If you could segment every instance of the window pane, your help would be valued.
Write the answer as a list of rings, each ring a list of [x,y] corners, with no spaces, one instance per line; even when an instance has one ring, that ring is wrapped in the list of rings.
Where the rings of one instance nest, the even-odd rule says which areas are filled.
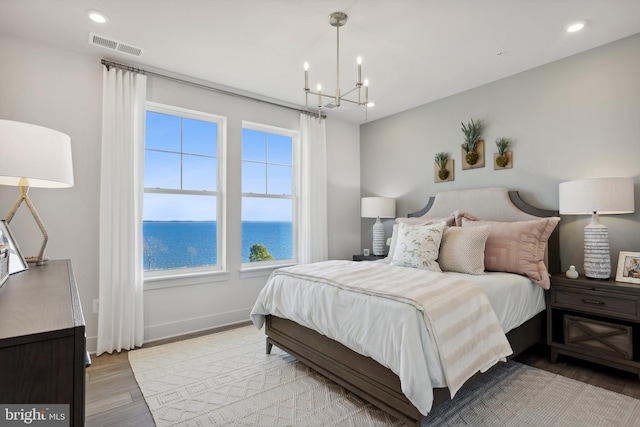
[[[193,154],[198,154],[217,157],[217,124],[193,119],[183,118],[183,141],[182,152]]]
[[[180,189],[180,176],[181,172],[180,163],[180,154],[162,152],[158,152],[150,150],[145,150],[144,183],[145,188]]]
[[[215,191],[217,187],[217,158],[213,157],[207,157],[188,155],[183,155],[183,189],[190,190],[200,190]]]
[[[281,195],[292,195],[292,170],[291,166],[281,166],[268,164],[267,169],[268,173],[267,177],[268,189],[268,194]]]
[[[268,253],[275,260],[282,260],[293,259],[293,228],[292,224],[293,204],[292,199],[277,199],[242,197],[242,263],[270,260],[263,256]],[[262,245],[266,251],[254,250],[254,254],[259,254],[257,258],[251,259],[251,248],[255,245]]]
[[[149,111],[146,112],[146,124],[145,147],[154,149],[179,152],[181,147],[181,118],[165,114]]]
[[[200,196],[148,193],[144,195],[143,248],[143,262],[145,270],[156,270],[213,266],[217,264],[216,196]]]
[[[268,163],[275,163],[283,165],[292,165],[292,138],[288,136],[273,134],[268,134]]]
[[[242,192],[245,193],[266,194],[266,164],[243,161],[242,164]]]
[[[266,162],[267,156],[266,133],[249,129],[243,129],[242,134],[242,160],[250,160],[262,162]]]

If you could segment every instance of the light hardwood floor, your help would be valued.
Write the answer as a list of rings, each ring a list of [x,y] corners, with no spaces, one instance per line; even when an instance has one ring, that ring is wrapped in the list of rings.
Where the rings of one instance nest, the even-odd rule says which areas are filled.
[[[86,427],[127,426],[154,426],[153,419],[135,379],[128,361],[127,352],[92,357],[92,366],[87,369],[86,394]],[[550,362],[547,348],[541,345],[532,348],[518,356],[515,360],[542,369],[616,392],[640,399],[640,382],[637,375],[567,357],[561,355],[556,365]],[[224,330],[223,329],[199,333],[145,345],[147,347],[195,337]]]

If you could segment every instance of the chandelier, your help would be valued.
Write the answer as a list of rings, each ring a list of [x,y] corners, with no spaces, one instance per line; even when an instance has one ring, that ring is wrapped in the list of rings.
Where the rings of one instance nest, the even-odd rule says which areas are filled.
[[[340,88],[339,67],[340,62],[339,51],[340,45],[339,32],[340,28],[346,24],[348,17],[347,13],[339,12],[335,12],[329,15],[329,21],[330,25],[336,28],[337,38],[336,69],[336,87],[334,95],[322,93],[322,87],[319,83],[315,92],[309,88],[309,65],[306,61],[304,65],[305,85],[304,89],[305,93],[305,107],[309,110],[309,95],[317,95],[317,101],[318,117],[321,117],[322,108],[336,108],[341,106],[344,101],[364,107],[365,119],[367,121],[367,110],[370,105],[368,98],[368,87],[369,83],[367,79],[362,82],[361,57],[357,57],[357,80],[354,87],[345,93],[342,93]],[[355,98],[357,94],[357,99],[349,99],[345,98],[351,95]],[[364,98],[362,97],[361,90],[364,85]]]

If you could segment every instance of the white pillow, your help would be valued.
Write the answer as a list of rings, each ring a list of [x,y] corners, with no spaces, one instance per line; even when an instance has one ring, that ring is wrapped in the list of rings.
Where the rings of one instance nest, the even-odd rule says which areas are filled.
[[[445,225],[449,225],[450,219],[444,218],[413,217],[409,218],[396,218],[395,223],[393,224],[391,241],[389,245],[389,249],[387,258],[387,262],[391,262],[393,258],[397,241],[398,225],[402,223],[409,225],[428,225],[436,223],[441,223]],[[455,225],[455,221],[451,220],[451,225]],[[453,215],[449,218],[453,218]]]
[[[487,225],[485,226],[471,227],[449,227],[444,230],[438,259],[438,264],[443,271],[449,271],[476,275],[483,274],[485,269],[484,263],[485,249],[485,244],[489,234],[491,226]]]
[[[429,225],[408,225],[404,223],[400,223],[398,227],[397,240],[396,245],[391,264],[399,266],[403,266],[441,272],[440,268],[437,261],[442,234],[445,226],[441,223]]]

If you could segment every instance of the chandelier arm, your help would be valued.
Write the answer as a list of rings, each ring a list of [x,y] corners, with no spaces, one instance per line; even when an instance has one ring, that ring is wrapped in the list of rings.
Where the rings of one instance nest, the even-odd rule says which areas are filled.
[[[362,103],[357,100],[353,100],[342,98],[342,101],[354,104],[361,106],[365,105],[367,104]]]
[[[342,99],[343,99],[347,96],[359,89],[360,88],[356,86],[356,87],[353,88],[347,92],[342,95]]]

